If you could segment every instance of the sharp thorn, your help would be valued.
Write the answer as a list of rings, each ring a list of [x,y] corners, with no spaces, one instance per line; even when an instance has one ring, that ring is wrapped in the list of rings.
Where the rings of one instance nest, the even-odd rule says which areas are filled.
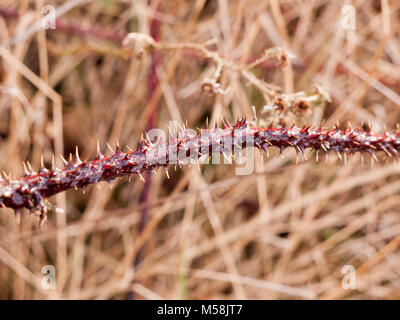
[[[107,146],[112,153],[114,153],[114,151],[111,147],[107,141]]]
[[[137,173],[140,178],[144,183],[145,181],[145,180],[141,173],[139,173],[141,172]]]
[[[51,161],[52,164],[51,167],[53,171],[56,167],[55,162],[55,158],[54,154],[52,154]]]
[[[98,159],[99,160],[104,158],[104,157],[101,151],[99,140],[97,140],[96,155],[96,159]]]
[[[6,180],[9,180],[9,178],[5,171],[3,169],[2,173]]]
[[[23,164],[24,172],[27,177],[29,174],[29,172],[26,165],[24,161],[22,162]]]
[[[60,154],[61,155],[59,155],[64,165],[67,166],[69,164],[67,160]]]
[[[80,160],[78,147],[77,145],[75,151],[76,157],[76,161],[78,164],[82,163],[81,158]]]
[[[27,161],[27,163],[28,169],[31,174],[34,173],[34,170],[33,170],[29,161]]]
[[[40,161],[41,169],[44,169],[44,161],[43,152],[41,155]]]

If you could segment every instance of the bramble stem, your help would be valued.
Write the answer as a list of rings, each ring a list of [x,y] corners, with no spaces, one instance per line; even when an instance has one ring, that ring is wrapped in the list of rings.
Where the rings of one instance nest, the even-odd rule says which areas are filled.
[[[61,169],[54,166],[50,169],[43,167],[37,174],[29,166],[24,177],[17,179],[11,179],[6,177],[0,181],[0,205],[14,209],[17,214],[22,207],[39,214],[41,221],[45,221],[47,210],[46,199],[58,193],[73,188],[84,188],[89,185],[104,181],[110,182],[119,177],[134,174],[138,175],[143,179],[141,173],[145,171],[153,171],[162,165],[166,170],[169,165],[184,164],[191,159],[197,162],[204,156],[209,157],[213,154],[236,154],[246,147],[253,146],[264,152],[270,147],[278,147],[282,153],[286,147],[293,147],[297,153],[303,153],[308,147],[317,152],[334,152],[340,157],[359,152],[368,153],[375,159],[375,152],[382,151],[388,156],[397,156],[400,151],[400,133],[387,133],[380,135],[372,134],[369,130],[357,129],[340,130],[336,127],[330,130],[308,127],[299,128],[294,126],[270,127],[265,128],[251,127],[243,118],[233,126],[226,124],[221,128],[198,130],[197,134],[192,133],[186,128],[182,129],[180,138],[171,138],[169,142],[160,142],[154,145],[151,141],[142,139],[137,149],[126,153],[122,152],[118,146],[110,157],[106,157],[101,153],[99,147],[97,156],[93,161],[81,162],[77,151],[75,160],[65,161],[66,167]]]

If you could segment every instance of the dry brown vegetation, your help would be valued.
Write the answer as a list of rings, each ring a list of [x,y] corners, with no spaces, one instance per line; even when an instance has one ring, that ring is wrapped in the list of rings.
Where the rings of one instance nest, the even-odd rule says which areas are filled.
[[[338,121],[356,126],[369,123],[376,132],[395,129],[400,116],[400,2],[392,0],[335,1],[331,0],[254,0],[138,1],[120,0],[88,1],[0,0],[0,153],[0,169],[17,177],[24,175],[22,161],[29,160],[34,168],[39,168],[42,153],[46,164],[50,166],[53,153],[67,155],[78,146],[83,160],[95,158],[97,139],[105,152],[106,144],[136,147],[142,132],[153,127],[166,129],[170,120],[186,121],[191,128],[203,126],[208,117],[212,125],[223,117],[231,121],[246,114],[252,119],[252,106],[256,106],[259,123],[283,120],[270,112],[261,113],[279,91],[289,93],[304,91],[317,84],[331,96],[333,101],[312,106],[310,112],[288,112],[284,119],[298,125],[311,124],[332,127]],[[256,171],[250,175],[237,176],[233,165],[202,165],[200,173],[195,165],[169,170],[169,180],[162,170],[145,176],[145,184],[138,177],[116,181],[111,188],[104,182],[80,192],[72,190],[50,199],[65,212],[51,214],[45,226],[38,230],[36,216],[25,214],[18,225],[11,209],[0,209],[0,299],[60,298],[65,299],[310,299],[391,299],[400,297],[400,217],[399,213],[400,163],[383,157],[371,166],[367,155],[363,166],[359,155],[348,158],[346,164],[333,155],[316,163],[314,154],[310,153],[297,164],[295,151],[285,151],[281,159],[277,150],[268,157],[256,154]],[[122,41],[129,32],[148,34],[172,48],[165,50],[145,50],[137,57],[138,47],[123,46]],[[270,47],[283,47],[296,56],[286,67],[272,57],[249,69],[242,67],[260,58]],[[60,11],[56,29],[46,31],[36,25],[45,4],[71,9]],[[350,3],[356,8],[356,31],[341,28],[341,8]],[[56,290],[43,290],[41,269],[45,264],[56,267]],[[344,290],[341,285],[345,265],[355,266],[356,289]],[[216,92],[204,92],[216,83],[222,88]],[[206,58],[204,48],[216,55]]]

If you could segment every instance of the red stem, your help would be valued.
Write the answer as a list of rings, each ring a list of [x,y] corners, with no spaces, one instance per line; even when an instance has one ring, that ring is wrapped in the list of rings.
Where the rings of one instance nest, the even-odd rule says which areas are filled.
[[[124,154],[118,147],[111,157],[105,157],[99,152],[97,157],[93,161],[81,162],[78,155],[75,161],[70,161],[65,168],[61,169],[54,167],[50,169],[43,168],[37,173],[30,171],[23,177],[18,179],[3,179],[0,183],[0,205],[18,210],[24,208],[33,211],[39,211],[43,219],[46,215],[46,207],[45,200],[49,197],[66,190],[73,188],[84,188],[91,184],[95,184],[101,181],[112,181],[116,178],[132,174],[141,175],[142,172],[152,172],[160,166],[166,168],[170,165],[182,164],[189,159],[199,160],[202,155],[207,154],[233,152],[235,155],[238,150],[252,145],[264,152],[271,146],[277,147],[282,151],[288,147],[292,147],[298,152],[303,152],[309,147],[317,152],[321,151],[328,152],[332,151],[338,154],[368,153],[375,157],[375,152],[382,151],[388,156],[397,156],[400,151],[400,134],[388,132],[382,135],[376,135],[364,130],[340,130],[336,128],[326,130],[307,127],[300,128],[293,126],[289,128],[283,127],[254,128],[249,126],[244,119],[238,121],[233,127],[229,125],[211,130],[207,129],[200,130],[197,134],[191,134],[188,129],[182,129],[182,138],[176,139],[172,137],[170,142],[160,142],[155,145],[146,140],[142,140],[136,150]]]

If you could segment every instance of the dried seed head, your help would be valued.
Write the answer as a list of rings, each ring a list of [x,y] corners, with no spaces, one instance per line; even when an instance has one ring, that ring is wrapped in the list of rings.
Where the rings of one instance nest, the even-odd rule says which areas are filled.
[[[127,47],[133,50],[133,51],[138,59],[142,58],[144,53],[149,50],[155,47],[156,47],[156,41],[150,36],[146,34],[142,33],[129,33],[124,39],[122,44]]]
[[[267,57],[275,59],[282,68],[288,67],[287,66],[289,61],[295,58],[294,54],[288,52],[288,51],[281,47],[273,47],[267,49],[264,54]]]

